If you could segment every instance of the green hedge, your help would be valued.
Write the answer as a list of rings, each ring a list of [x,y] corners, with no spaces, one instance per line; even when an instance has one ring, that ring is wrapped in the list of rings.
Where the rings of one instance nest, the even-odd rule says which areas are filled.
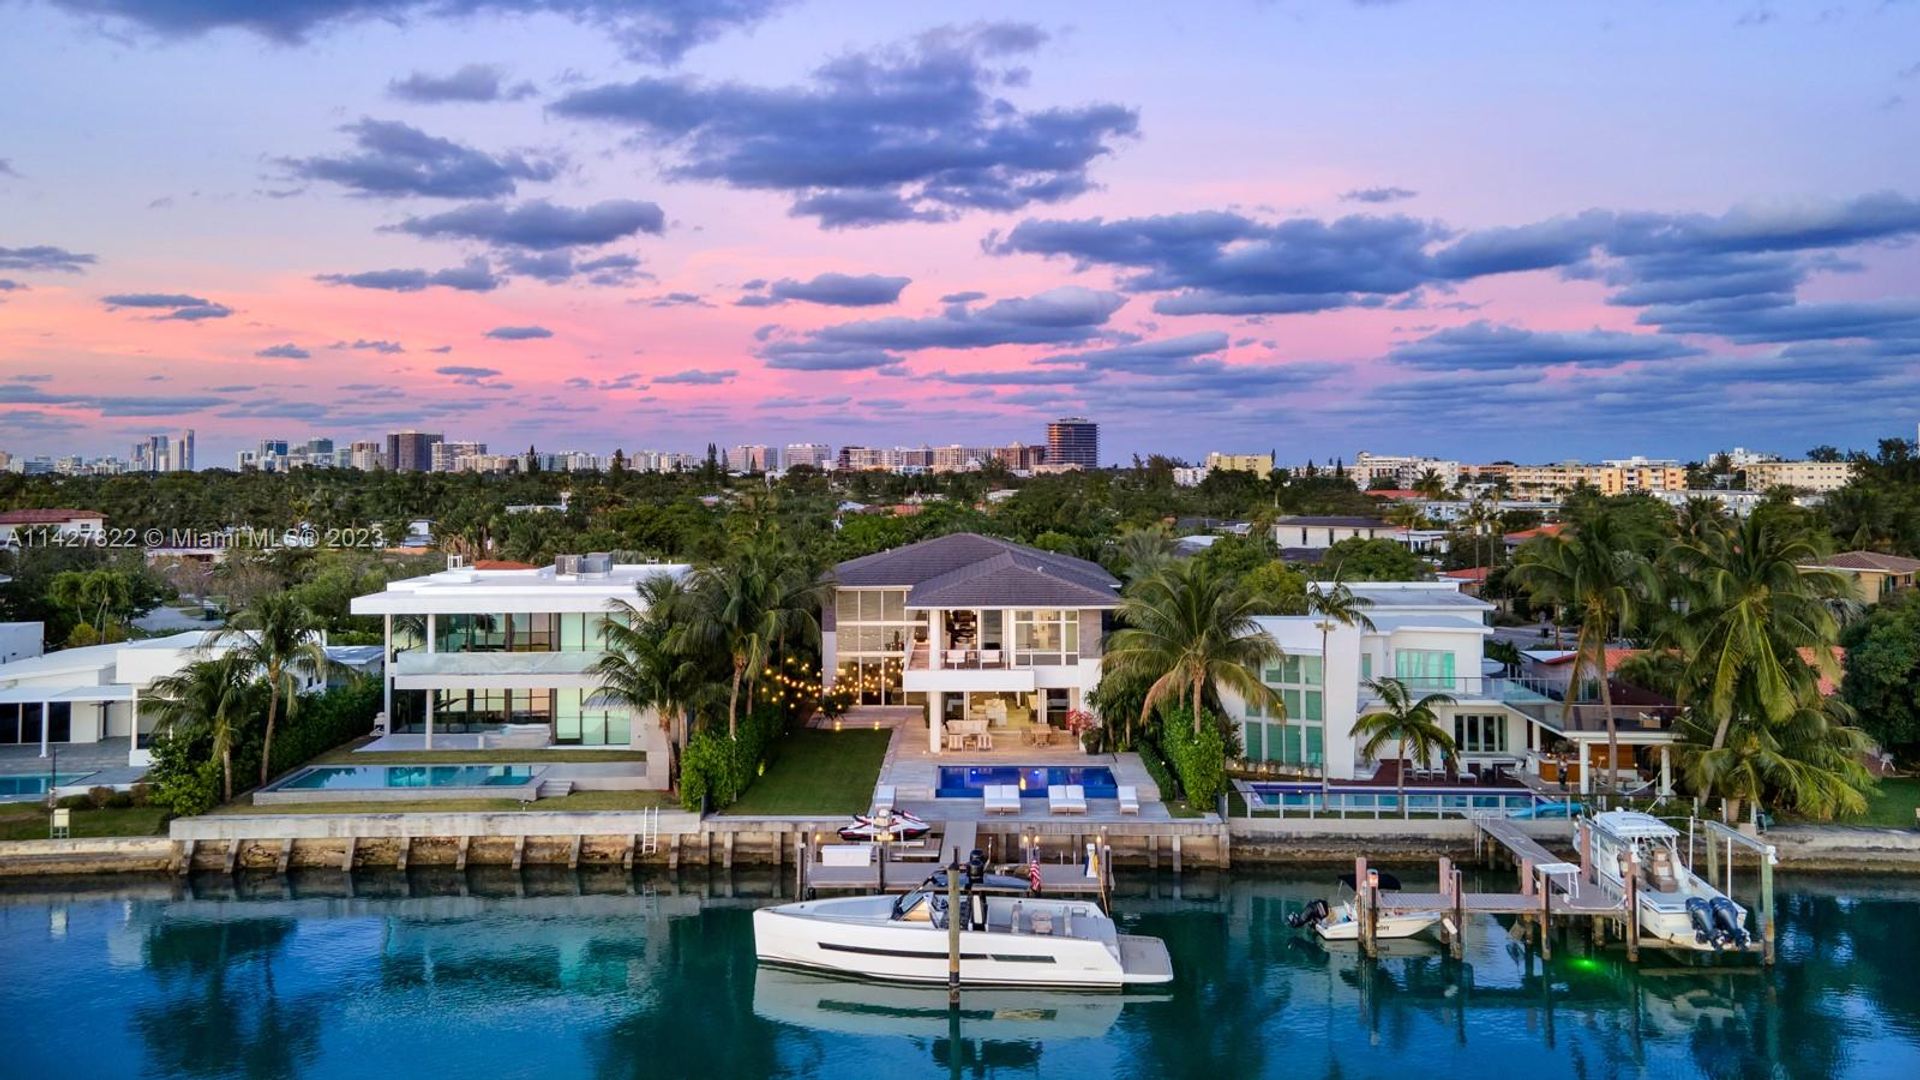
[[[1165,710],[1162,715],[1160,737],[1161,745],[1171,762],[1189,806],[1202,810],[1212,807],[1228,787],[1225,767],[1227,743],[1213,717],[1206,715],[1196,733],[1189,710],[1176,708]]]
[[[383,687],[377,679],[357,676],[344,684],[300,698],[291,716],[282,716],[276,726],[270,775],[279,776],[342,744],[370,733],[383,699]]]
[[[730,737],[723,731],[704,729],[695,733],[681,759],[680,794],[683,808],[699,811],[704,803],[711,810],[723,809],[738,800],[771,760],[787,722],[779,706],[763,705],[739,720],[737,737]]]

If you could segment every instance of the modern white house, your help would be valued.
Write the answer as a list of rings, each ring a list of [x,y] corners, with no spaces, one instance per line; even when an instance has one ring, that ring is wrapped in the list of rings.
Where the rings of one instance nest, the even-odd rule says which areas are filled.
[[[53,744],[88,744],[120,739],[127,740],[129,766],[150,765],[147,743],[154,730],[152,719],[140,716],[140,701],[155,680],[176,674],[192,662],[226,653],[231,645],[207,646],[208,632],[187,631],[163,637],[66,649],[0,664],[0,745],[38,743],[43,757]]]
[[[835,568],[822,622],[822,664],[829,686],[853,686],[861,704],[918,706],[925,710],[929,751],[1015,748],[1027,738],[1062,728],[1067,712],[1085,708],[1086,696],[1099,682],[1102,648],[1112,612],[1118,605],[1120,583],[1097,564],[969,532],[947,535],[841,563]]]
[[[1284,549],[1326,549],[1341,541],[1351,539],[1401,539],[1402,530],[1386,521],[1375,518],[1352,516],[1289,516],[1275,519],[1271,528],[1273,543]]]
[[[446,570],[389,583],[384,591],[353,598],[351,612],[382,618],[386,651],[387,733],[417,736],[423,748],[568,747],[646,750],[666,757],[667,741],[653,715],[638,716],[598,699],[599,679],[590,671],[603,654],[603,627],[615,600],[638,601],[637,586],[651,576],[685,576],[691,568],[678,564],[615,564],[607,554],[560,555],[551,566],[521,569],[475,569],[453,555]]]
[[[1380,766],[1395,755],[1392,748],[1370,761],[1353,732],[1359,718],[1379,705],[1372,681],[1391,677],[1403,683],[1413,698],[1440,692],[1453,700],[1437,709],[1454,736],[1463,770],[1474,780],[1557,783],[1563,778],[1585,792],[1592,769],[1605,769],[1605,715],[1595,703],[1562,701],[1563,692],[1527,679],[1499,677],[1499,666],[1482,659],[1493,605],[1461,591],[1458,580],[1419,582],[1368,582],[1349,586],[1373,625],[1371,629],[1328,622],[1324,667],[1321,656],[1322,619],[1311,615],[1263,617],[1256,622],[1285,655],[1262,672],[1263,681],[1281,697],[1285,715],[1277,717],[1226,690],[1223,705],[1240,726],[1245,753],[1251,760],[1275,762],[1338,781],[1366,782],[1382,777]],[[1624,688],[1614,706],[1622,749],[1621,773],[1635,767],[1658,772],[1661,791],[1670,790],[1671,704]],[[1420,762],[1416,769],[1438,769],[1439,762]]]

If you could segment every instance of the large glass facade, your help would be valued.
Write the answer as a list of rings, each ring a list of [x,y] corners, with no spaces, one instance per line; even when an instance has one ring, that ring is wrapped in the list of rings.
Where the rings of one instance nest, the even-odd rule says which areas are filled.
[[[1456,689],[1455,653],[1448,650],[1399,649],[1394,654],[1395,677],[1414,693],[1436,692],[1449,693]]]
[[[852,688],[862,704],[901,704],[906,700],[901,685],[910,647],[925,635],[924,617],[910,616],[905,607],[906,589],[840,589],[835,593],[836,686]]]
[[[1248,703],[1242,730],[1245,754],[1249,759],[1280,762],[1317,768],[1324,764],[1324,673],[1319,655],[1285,655],[1263,671],[1263,682],[1272,689],[1283,707],[1278,715],[1268,716],[1269,710],[1257,703]]]
[[[627,746],[631,740],[631,718],[625,709],[586,708],[595,691],[574,688],[542,689],[443,689],[395,697],[396,713],[393,730],[418,734],[425,731],[425,695],[432,694],[435,733],[466,733],[495,731],[510,724],[542,724],[550,726],[554,743],[594,746]]]
[[[1017,609],[1010,612],[1013,631],[1014,664],[1021,666],[1040,666],[1059,665],[1077,662],[1079,649],[1079,612],[1071,609]]]
[[[46,724],[46,741],[60,743],[71,741],[71,704],[67,702],[52,702],[47,705],[47,714],[43,717],[41,703],[0,704],[0,744],[37,743],[42,742],[42,724]]]
[[[436,652],[513,652],[588,651],[603,648],[605,615],[596,613],[475,613],[439,615],[435,617],[434,646]]]

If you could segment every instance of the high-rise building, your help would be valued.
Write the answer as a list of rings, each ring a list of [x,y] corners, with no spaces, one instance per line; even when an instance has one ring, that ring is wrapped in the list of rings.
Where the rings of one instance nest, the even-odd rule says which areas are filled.
[[[1251,472],[1261,479],[1265,479],[1272,473],[1274,464],[1272,454],[1236,454],[1216,452],[1210,452],[1204,461],[1207,471],[1232,471]]]
[[[475,460],[487,455],[487,444],[474,441],[447,441],[436,437],[436,441],[429,446],[429,471],[438,472],[471,471],[495,471],[490,467],[492,463]]]
[[[387,434],[386,438],[385,465],[388,470],[419,472],[430,471],[433,459],[432,446],[443,441],[442,434],[409,430]]]
[[[785,446],[782,461],[786,468],[790,469],[800,466],[806,466],[819,470],[831,468],[834,460],[832,448],[826,444],[814,443],[798,443]]]
[[[337,456],[334,439],[310,435],[301,449],[305,464],[310,467],[327,468],[333,467],[340,463]]]
[[[165,435],[151,435],[132,447],[134,470],[152,473],[169,471],[171,467],[170,438]]]
[[[380,442],[371,440],[354,441],[350,447],[347,465],[355,469],[369,471],[386,468],[385,452]]]
[[[1805,460],[1791,461],[1751,462],[1744,467],[1747,490],[1764,491],[1774,487],[1783,487],[1814,492],[1829,492],[1845,487],[1852,479],[1854,468],[1851,462],[1824,462]]]
[[[730,471],[743,473],[776,471],[778,467],[778,451],[771,447],[755,444],[746,444],[730,447],[726,452],[726,465]]]
[[[1098,467],[1099,447],[1097,423],[1082,417],[1065,417],[1049,423],[1047,431],[1047,464],[1055,466],[1076,467],[1089,469]]]
[[[195,430],[190,428],[184,430],[179,437],[174,450],[173,458],[170,463],[172,471],[195,471]]]
[[[262,471],[271,472],[285,472],[289,466],[290,444],[286,439],[265,438],[259,441],[254,460],[255,467]]]
[[[241,472],[258,467],[256,451],[248,450],[241,450],[236,453],[236,460],[235,464],[236,470]]]
[[[1029,445],[1015,442],[1006,446],[995,449],[995,457],[1011,472],[1030,472],[1047,462],[1047,447],[1038,445]]]

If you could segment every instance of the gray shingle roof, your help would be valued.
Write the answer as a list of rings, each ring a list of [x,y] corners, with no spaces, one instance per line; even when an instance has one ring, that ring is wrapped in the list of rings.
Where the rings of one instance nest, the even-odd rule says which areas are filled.
[[[1119,582],[1095,563],[972,533],[955,533],[840,563],[833,572],[836,585],[855,587],[893,586],[909,588],[908,607],[1117,607]]]

